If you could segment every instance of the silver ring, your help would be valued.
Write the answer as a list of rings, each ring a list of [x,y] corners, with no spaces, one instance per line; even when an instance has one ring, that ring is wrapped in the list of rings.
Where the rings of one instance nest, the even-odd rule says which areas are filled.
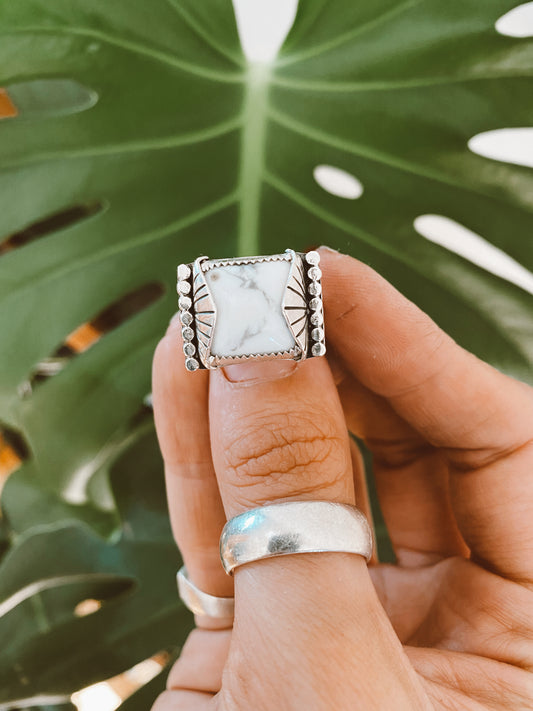
[[[191,372],[201,368],[212,369],[229,364],[253,360],[288,359],[298,360],[325,355],[324,326],[320,262],[320,254],[315,251],[300,253],[288,248],[285,253],[265,256],[213,259],[203,256],[188,264],[180,264],[177,269],[177,290],[186,368]]]
[[[231,574],[236,567],[250,562],[282,555],[316,552],[346,552],[364,556],[368,562],[372,556],[373,542],[371,529],[364,515],[355,507],[343,504],[319,501],[288,501],[258,508],[245,512],[228,521],[223,530],[220,541],[220,554],[223,567],[227,574]]]
[[[207,616],[214,618],[226,619],[234,617],[234,597],[219,597],[203,592],[190,581],[185,565],[177,572],[177,582],[179,594],[181,599],[187,608],[196,615]]]

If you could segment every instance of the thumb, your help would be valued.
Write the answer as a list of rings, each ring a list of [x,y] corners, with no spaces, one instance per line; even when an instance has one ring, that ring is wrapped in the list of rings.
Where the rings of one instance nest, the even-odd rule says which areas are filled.
[[[335,552],[280,556],[239,566],[235,572],[236,619],[224,690],[244,708],[260,708],[257,699],[268,699],[263,708],[310,709],[382,709],[393,708],[410,710],[427,708],[424,693],[375,594],[363,557]],[[355,504],[349,439],[341,405],[326,359],[317,357],[299,364],[287,360],[233,365],[210,373],[209,413],[213,461],[226,514],[230,518],[246,510],[282,500],[323,500],[348,504]]]

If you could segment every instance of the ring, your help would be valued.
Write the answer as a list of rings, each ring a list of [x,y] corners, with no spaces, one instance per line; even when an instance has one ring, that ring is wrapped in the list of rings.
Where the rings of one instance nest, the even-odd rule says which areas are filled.
[[[177,581],[179,596],[187,608],[196,615],[207,616],[214,618],[234,618],[234,597],[219,597],[203,592],[190,581],[185,565],[177,572]]]
[[[299,360],[325,355],[324,326],[320,262],[319,252],[298,253],[288,248],[283,254],[213,260],[203,256],[188,264],[180,264],[177,269],[177,291],[186,369],[192,372],[200,368],[211,369],[242,361],[275,359],[279,358]]]
[[[220,554],[223,567],[227,574],[231,574],[237,566],[263,559],[290,554],[318,552],[346,552],[364,556],[368,562],[372,558],[373,542],[371,529],[364,515],[355,507],[343,504],[319,501],[289,501],[262,507],[245,512],[228,521],[222,532],[220,542]]]

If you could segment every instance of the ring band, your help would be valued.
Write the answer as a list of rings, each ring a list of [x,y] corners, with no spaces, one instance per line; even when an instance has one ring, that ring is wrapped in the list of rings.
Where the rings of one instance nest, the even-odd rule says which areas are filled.
[[[177,582],[179,594],[181,599],[187,608],[196,615],[207,616],[214,618],[226,619],[234,617],[234,597],[219,597],[203,592],[190,581],[185,565],[177,572]]]
[[[319,501],[289,501],[258,508],[245,512],[228,521],[223,530],[220,541],[220,554],[223,567],[227,574],[231,574],[236,567],[255,561],[282,555],[316,552],[346,552],[364,556],[368,562],[372,556],[373,542],[371,529],[364,515],[355,507],[343,504]]]

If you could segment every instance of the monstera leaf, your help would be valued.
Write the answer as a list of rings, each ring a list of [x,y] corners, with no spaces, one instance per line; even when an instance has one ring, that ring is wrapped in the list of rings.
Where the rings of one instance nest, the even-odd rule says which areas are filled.
[[[131,446],[150,385],[150,365],[154,347],[175,307],[174,265],[203,253],[213,256],[269,253],[326,242],[371,264],[432,315],[457,341],[505,370],[528,379],[533,355],[531,295],[418,235],[413,223],[419,215],[440,215],[461,223],[527,267],[532,268],[533,184],[531,169],[491,161],[469,151],[468,140],[479,132],[531,123],[533,41],[502,36],[494,28],[497,19],[516,5],[510,0],[304,0],[276,61],[250,65],[243,56],[230,0],[112,0],[0,0],[0,81],[18,115],[0,121],[0,422],[25,442],[26,462],[5,489],[4,506],[13,532],[4,535],[0,599],[11,599],[35,581],[76,574],[80,581],[23,600],[0,620],[10,641],[0,653],[3,703],[22,696],[23,677],[7,670],[21,663],[32,694],[62,693],[131,664],[183,635],[167,623],[173,614],[170,587],[176,561],[140,491],[127,499],[138,531],[151,530],[157,542],[128,541],[123,523],[120,541],[106,540],[121,519],[120,498],[108,483],[116,460]],[[129,295],[152,293],[141,308],[78,355],[61,360],[71,333]],[[92,618],[72,619],[74,600],[93,591],[92,577],[99,573],[138,584],[105,604]],[[331,166],[355,176],[360,187],[348,200],[325,190],[315,179],[317,166]],[[143,467],[158,462],[157,447],[148,448]],[[145,624],[158,607],[169,612],[152,625]],[[142,461],[129,457],[133,478]],[[75,640],[76,654],[67,649],[65,640]],[[57,545],[58,556],[44,553]]]
[[[34,706],[37,700],[59,703],[81,688],[114,675],[161,650],[179,648],[191,626],[191,617],[177,597],[175,577],[180,561],[169,526],[161,468],[157,458],[157,443],[152,427],[138,436],[113,465],[111,472],[112,487],[120,517],[120,529],[112,541],[103,540],[86,523],[73,520],[31,527],[18,536],[0,564],[0,709]],[[5,515],[10,516],[9,500],[17,494],[16,474],[5,505]],[[143,693],[155,696],[161,682],[155,680]],[[87,601],[97,605],[82,612]],[[25,489],[18,496],[24,500]]]
[[[117,711],[145,711],[151,708],[155,699],[165,690],[168,673],[172,664],[176,660],[172,657],[171,661],[159,674],[124,701]]]

